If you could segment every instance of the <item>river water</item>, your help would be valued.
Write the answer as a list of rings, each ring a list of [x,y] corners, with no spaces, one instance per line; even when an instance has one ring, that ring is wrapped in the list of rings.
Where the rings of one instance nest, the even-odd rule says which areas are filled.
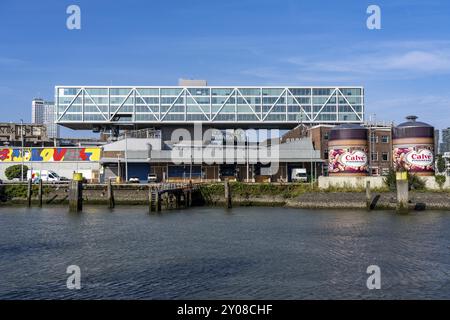
[[[119,207],[113,210],[98,207],[86,207],[82,214],[69,214],[66,207],[36,208],[0,207],[0,299],[92,299],[219,299],[357,299],[450,298],[450,212],[429,211],[400,216],[391,211],[370,212],[351,210],[327,211],[260,207],[235,208],[230,210],[219,208],[195,208],[149,215],[144,207]],[[67,276],[66,269],[71,264],[81,268],[81,290],[69,290],[66,286]],[[369,276],[366,272],[369,265],[378,265],[381,273],[381,290],[369,290],[365,283]]]

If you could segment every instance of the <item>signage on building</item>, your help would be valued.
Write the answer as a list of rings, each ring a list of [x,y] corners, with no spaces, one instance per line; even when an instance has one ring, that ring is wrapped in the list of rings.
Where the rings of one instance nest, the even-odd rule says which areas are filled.
[[[0,162],[23,162],[21,161],[30,162],[28,161],[37,162],[67,162],[74,161],[97,162],[100,160],[100,148],[24,148],[23,153],[23,160],[22,157],[21,148],[4,148],[0,150]]]
[[[347,148],[331,149],[329,152],[329,172],[336,173],[350,173],[357,174],[359,173],[364,174],[368,172],[368,161],[367,150],[362,147],[360,148]]]
[[[434,171],[434,158],[433,151],[431,146],[420,146],[414,147],[394,148],[394,152],[393,156],[394,164],[397,169],[402,168],[408,171],[413,172],[430,172]]]

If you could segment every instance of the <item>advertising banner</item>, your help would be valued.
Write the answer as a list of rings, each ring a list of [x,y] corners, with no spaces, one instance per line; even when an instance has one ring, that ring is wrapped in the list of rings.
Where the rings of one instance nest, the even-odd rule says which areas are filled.
[[[100,148],[24,148],[22,156],[22,148],[0,148],[0,162],[42,162],[68,162],[73,161],[98,162],[100,159]]]
[[[354,147],[350,148],[337,148],[329,150],[329,174],[338,174],[343,173],[347,174],[364,175],[368,173],[368,163],[367,148],[363,147]]]
[[[433,151],[434,147],[431,145],[422,145],[420,146],[412,146],[396,147],[394,148],[393,157],[394,166],[398,172],[403,169],[410,172],[415,173],[434,172],[434,155]]]

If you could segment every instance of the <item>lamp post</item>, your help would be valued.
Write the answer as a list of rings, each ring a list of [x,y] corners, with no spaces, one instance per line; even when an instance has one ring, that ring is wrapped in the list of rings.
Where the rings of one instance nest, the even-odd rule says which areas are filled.
[[[127,183],[128,181],[128,152],[127,135],[127,131],[125,131],[125,179]]]
[[[21,123],[21,128],[20,126],[21,134],[21,181],[23,181],[24,173],[24,143],[23,126],[23,119],[20,119]]]

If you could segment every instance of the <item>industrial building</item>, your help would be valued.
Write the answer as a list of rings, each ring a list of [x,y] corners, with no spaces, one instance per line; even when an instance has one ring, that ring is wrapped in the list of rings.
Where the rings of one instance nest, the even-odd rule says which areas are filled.
[[[369,152],[370,156],[368,165],[370,170],[369,174],[375,176],[388,174],[389,170],[392,169],[392,124],[378,123],[365,123],[362,125],[368,129]],[[319,151],[321,159],[325,162],[323,169],[322,175],[327,175],[327,164],[329,156],[328,153],[329,148],[328,144],[330,131],[335,127],[334,125],[321,124],[309,127],[302,125],[301,124],[281,137],[281,141],[282,143],[296,140],[305,137],[310,137],[313,145],[314,149]]]
[[[107,179],[118,175],[126,179],[136,176],[141,180],[146,179],[148,173],[156,174],[159,181],[171,181],[185,179],[215,180],[233,178],[244,181],[290,181],[290,174],[293,168],[307,168],[309,177],[313,178],[322,173],[324,160],[320,155],[320,150],[315,150],[310,136],[280,144],[279,137],[271,137],[265,141],[258,139],[254,141],[247,138],[240,142],[233,138],[232,142],[208,136],[207,132],[218,129],[223,133],[228,129],[235,130],[292,129],[301,124],[308,126],[323,124],[364,123],[364,89],[358,86],[352,87],[335,86],[325,87],[289,86],[208,86],[204,80],[181,80],[178,86],[55,86],[56,124],[74,129],[88,129],[98,132],[111,132],[117,140],[103,146],[100,162],[103,169],[101,175]],[[233,154],[233,160],[216,159],[209,161],[192,157],[198,150],[211,152],[215,154]],[[274,156],[268,161],[251,159],[250,153],[272,152]],[[181,163],[177,163],[173,158],[174,153],[184,154]],[[180,129],[185,131],[189,138],[177,137],[175,133]],[[200,138],[196,137],[197,132],[195,128],[200,122],[201,126]],[[277,167],[276,172],[268,172],[268,167]]]
[[[0,144],[4,146],[40,146],[44,145],[49,142],[47,133],[47,129],[44,125],[40,124],[18,123],[0,123]]]

